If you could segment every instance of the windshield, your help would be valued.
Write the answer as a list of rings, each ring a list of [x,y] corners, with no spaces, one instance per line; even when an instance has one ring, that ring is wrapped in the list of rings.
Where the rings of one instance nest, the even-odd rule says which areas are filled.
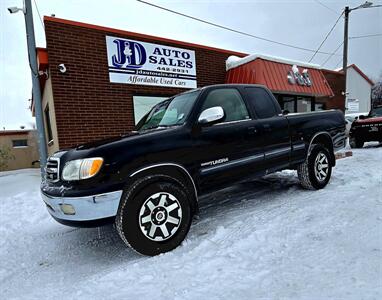
[[[372,117],[378,117],[382,116],[382,107],[379,107],[372,109],[370,112],[369,116]]]
[[[156,128],[160,127],[164,127],[175,126],[184,124],[194,104],[194,103],[200,92],[199,90],[187,93],[186,93],[163,101],[156,105],[141,119],[137,125],[136,130],[144,130]]]

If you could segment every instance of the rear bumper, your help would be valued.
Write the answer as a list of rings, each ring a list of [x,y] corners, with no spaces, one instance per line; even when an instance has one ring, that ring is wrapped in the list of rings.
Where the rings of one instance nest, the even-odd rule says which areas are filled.
[[[111,218],[116,216],[122,193],[122,191],[115,191],[107,193],[82,197],[53,197],[41,192],[42,198],[46,205],[51,216],[59,222],[67,225],[78,226],[82,223],[96,224],[98,220],[102,224],[102,220]]]

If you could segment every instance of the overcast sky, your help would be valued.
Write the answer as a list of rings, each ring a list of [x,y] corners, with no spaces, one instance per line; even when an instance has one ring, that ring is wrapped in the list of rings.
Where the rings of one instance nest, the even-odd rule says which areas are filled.
[[[105,1],[83,0],[36,0],[41,16],[53,14],[57,17],[185,41],[248,53],[260,53],[279,56],[308,62],[312,53],[273,44],[220,29],[195,21],[131,0],[109,0]],[[259,36],[302,47],[316,49],[335,22],[345,6],[355,7],[364,2],[363,0],[351,1],[344,0],[330,1],[325,0],[267,1],[230,1],[216,0],[170,1],[148,0],[153,3],[206,20]],[[12,6],[22,6],[22,0],[0,0],[0,128],[17,129],[21,125],[31,126],[34,121],[28,109],[29,104],[28,100],[31,96],[31,78],[28,63],[24,19],[21,13],[10,15],[6,8]],[[368,75],[375,80],[382,72],[382,36],[349,40],[349,64],[355,63]],[[382,8],[356,10],[350,13],[349,37],[382,33]],[[342,18],[321,49],[326,52],[333,52],[343,40],[343,22]],[[37,46],[45,46],[44,30],[32,0]],[[342,65],[340,48],[337,55],[332,57],[324,67],[333,69]],[[313,63],[321,64],[327,59],[326,55],[319,54],[314,58]],[[382,4],[380,0],[375,0],[373,4]]]

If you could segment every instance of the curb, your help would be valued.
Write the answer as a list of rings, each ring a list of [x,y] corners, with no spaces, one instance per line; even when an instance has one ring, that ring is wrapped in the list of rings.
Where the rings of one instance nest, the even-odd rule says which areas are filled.
[[[353,156],[353,152],[351,151],[346,151],[344,152],[339,152],[335,154],[335,156],[336,160],[348,157]]]

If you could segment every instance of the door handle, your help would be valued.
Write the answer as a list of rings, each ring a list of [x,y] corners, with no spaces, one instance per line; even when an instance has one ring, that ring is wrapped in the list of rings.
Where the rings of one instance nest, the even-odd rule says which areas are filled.
[[[256,127],[254,126],[250,126],[252,127],[248,127],[247,129],[250,135],[251,134],[256,134],[258,131]]]

